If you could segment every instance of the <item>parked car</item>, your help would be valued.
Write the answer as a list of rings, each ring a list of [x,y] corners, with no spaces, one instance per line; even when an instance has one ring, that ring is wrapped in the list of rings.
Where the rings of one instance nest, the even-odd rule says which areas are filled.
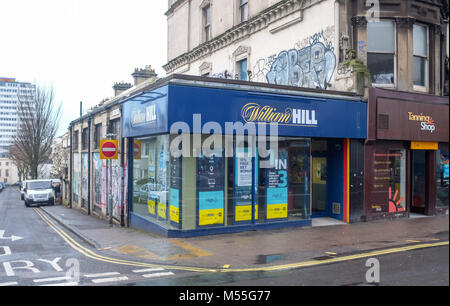
[[[29,207],[31,205],[36,204],[38,205],[46,203],[50,205],[54,205],[55,201],[55,196],[54,191],[52,187],[52,180],[27,180],[24,190],[24,198],[25,206]]]
[[[4,184],[0,182],[0,192],[4,189],[3,185]]]

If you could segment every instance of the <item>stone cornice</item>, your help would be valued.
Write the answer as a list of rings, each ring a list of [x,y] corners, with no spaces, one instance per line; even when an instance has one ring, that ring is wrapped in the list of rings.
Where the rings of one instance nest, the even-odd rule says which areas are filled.
[[[325,0],[284,0],[263,11],[256,16],[245,22],[241,23],[222,34],[196,47],[192,50],[181,55],[173,59],[163,66],[167,73],[172,73],[178,68],[200,59],[217,51],[266,28],[271,24],[287,16],[305,9]]]

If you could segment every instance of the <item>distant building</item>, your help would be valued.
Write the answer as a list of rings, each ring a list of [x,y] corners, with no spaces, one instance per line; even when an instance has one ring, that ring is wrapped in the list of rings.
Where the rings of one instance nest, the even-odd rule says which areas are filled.
[[[1,164],[0,169],[0,182],[14,183],[19,179],[15,165],[9,157],[9,148],[13,141],[13,137],[17,132],[19,125],[18,105],[21,99],[29,99],[34,96],[35,90],[35,85],[27,82],[18,82],[13,78],[6,78],[0,77],[0,160]]]

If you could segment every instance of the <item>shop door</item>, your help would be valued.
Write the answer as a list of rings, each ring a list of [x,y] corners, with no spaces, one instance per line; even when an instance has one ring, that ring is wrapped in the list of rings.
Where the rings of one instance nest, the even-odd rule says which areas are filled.
[[[412,201],[411,206],[411,212],[421,214],[425,214],[426,208],[426,151],[412,151],[411,172],[411,197]]]
[[[327,216],[327,157],[323,156],[313,156],[312,159],[312,217],[316,217]]]

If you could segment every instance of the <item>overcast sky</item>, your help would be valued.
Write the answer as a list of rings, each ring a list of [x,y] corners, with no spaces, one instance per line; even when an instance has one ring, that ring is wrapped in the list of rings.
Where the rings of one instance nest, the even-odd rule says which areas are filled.
[[[18,81],[29,82],[43,86],[53,86],[57,103],[63,103],[63,112],[58,136],[65,132],[70,122],[79,115],[79,102],[83,100],[83,109],[86,109],[113,95],[113,83],[122,81],[133,83],[131,75],[135,68],[143,68],[147,65],[151,65],[160,77],[166,76],[163,67],[167,59],[167,29],[165,12],[167,8],[167,0],[0,0],[0,77],[12,77]]]

